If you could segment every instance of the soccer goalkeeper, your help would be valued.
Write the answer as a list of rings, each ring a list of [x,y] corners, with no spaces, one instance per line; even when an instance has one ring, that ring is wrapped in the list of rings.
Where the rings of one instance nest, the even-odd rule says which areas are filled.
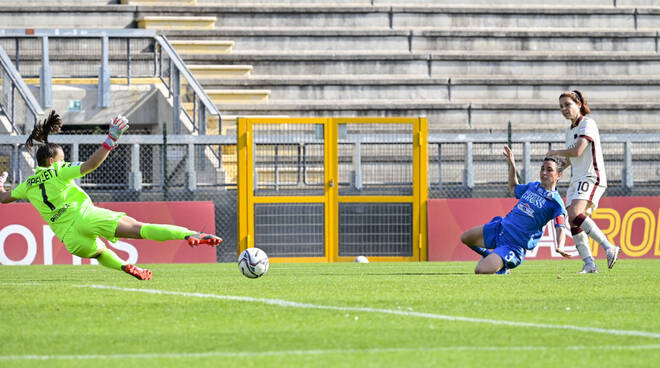
[[[90,173],[99,167],[118,144],[118,140],[129,127],[127,118],[118,115],[110,124],[108,137],[86,162],[78,163],[65,162],[62,147],[48,141],[49,134],[61,132],[62,122],[57,112],[53,111],[42,123],[37,123],[26,142],[26,146],[32,151],[35,141],[43,143],[36,151],[37,166],[35,173],[9,192],[4,189],[4,184],[7,178],[7,172],[0,174],[0,202],[7,203],[26,198],[30,201],[70,253],[82,258],[96,258],[101,265],[114,269],[123,271],[141,280],[148,280],[152,278],[152,271],[123,262],[111,249],[96,244],[99,236],[113,242],[118,238],[145,239],[158,241],[175,240],[187,240],[188,244],[193,247],[202,244],[216,246],[223,242],[221,238],[211,234],[198,233],[183,227],[171,225],[142,223],[121,212],[117,212],[95,206],[87,194],[72,180]]]

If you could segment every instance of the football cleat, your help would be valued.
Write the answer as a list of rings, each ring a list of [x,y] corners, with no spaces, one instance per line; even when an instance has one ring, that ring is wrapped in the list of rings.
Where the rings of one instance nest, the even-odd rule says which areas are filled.
[[[617,246],[615,246],[607,251],[607,261],[608,267],[609,269],[613,268],[614,265],[618,258],[618,256],[621,250],[621,248]]]
[[[202,244],[206,244],[210,246],[217,246],[222,243],[223,239],[217,236],[211,234],[199,233],[194,233],[196,234],[189,235],[185,237],[191,247],[195,247]]]
[[[596,273],[599,273],[597,266],[593,265],[594,266],[585,264],[581,271],[580,270],[579,274]]]
[[[140,268],[134,265],[128,264],[128,265],[121,266],[123,270],[130,275],[131,275],[141,280],[150,280],[152,277],[152,273],[150,270],[146,269]]]

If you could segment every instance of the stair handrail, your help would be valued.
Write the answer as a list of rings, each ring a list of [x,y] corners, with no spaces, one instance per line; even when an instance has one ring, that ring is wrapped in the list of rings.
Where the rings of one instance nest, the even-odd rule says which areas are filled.
[[[220,112],[174,48],[164,35],[159,35],[155,30],[147,29],[63,29],[54,28],[52,29],[26,28],[24,29],[0,29],[0,38],[5,37],[21,38],[26,37],[37,37],[46,38],[50,37],[83,38],[151,38],[160,45],[161,52],[165,52],[176,68],[178,74],[183,76],[203,106],[213,115],[217,116],[221,128],[222,118]],[[193,124],[193,131],[197,130],[200,134],[206,134],[206,109],[199,109],[200,127],[195,126],[195,117],[190,119]],[[173,115],[173,123],[178,125],[181,110],[187,115],[186,111],[180,107],[180,101],[175,99],[173,108],[178,108]],[[110,78],[109,73],[99,76],[99,84],[108,83]],[[166,83],[161,79],[172,95],[174,93],[170,75],[170,84]],[[8,56],[4,53],[7,62],[13,66]],[[31,102],[37,102],[33,96]],[[13,70],[18,74],[15,66]],[[49,62],[46,56],[45,63]],[[43,112],[39,106],[39,111]]]
[[[188,84],[193,90],[198,97],[201,103],[208,109],[210,113],[218,117],[220,127],[221,127],[222,121],[221,115],[217,108],[200,84],[189,69],[183,60],[171,44],[165,35],[159,35],[155,37],[161,47],[168,55],[168,57],[172,60],[179,72],[187,80]]]
[[[17,70],[2,46],[0,46],[0,63],[4,72],[4,75],[11,80],[12,88],[12,92],[15,87],[32,116],[32,125],[36,124],[40,116],[44,114],[43,110]],[[2,109],[9,120],[9,121],[15,134],[21,134],[16,127],[14,122],[15,118],[14,113],[14,105],[12,102],[12,106],[2,106]],[[31,130],[31,127],[26,127],[26,131]],[[8,109],[12,111],[7,111]]]

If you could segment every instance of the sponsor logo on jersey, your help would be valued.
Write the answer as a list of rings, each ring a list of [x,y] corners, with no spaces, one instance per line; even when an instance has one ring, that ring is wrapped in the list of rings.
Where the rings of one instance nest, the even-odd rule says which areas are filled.
[[[521,202],[517,204],[517,208],[524,213],[530,217],[534,218],[534,211],[528,203]]]
[[[54,222],[58,220],[70,206],[69,204],[66,204],[56,212],[50,219],[51,222]]]
[[[526,201],[532,204],[536,207],[539,208],[543,208],[545,205],[547,201],[543,196],[536,193],[528,190],[528,191],[524,193],[520,200],[522,200]]]

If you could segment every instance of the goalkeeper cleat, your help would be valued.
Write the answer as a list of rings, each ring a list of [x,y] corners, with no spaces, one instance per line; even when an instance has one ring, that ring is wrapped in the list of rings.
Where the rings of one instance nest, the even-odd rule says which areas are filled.
[[[152,273],[150,270],[137,267],[138,266],[127,264],[129,265],[126,265],[122,266],[122,270],[140,280],[150,280],[152,277]]]
[[[618,258],[618,256],[621,250],[621,248],[617,246],[607,250],[607,261],[608,267],[609,269],[613,268],[614,265]]]
[[[197,233],[186,236],[185,238],[190,246],[194,247],[198,246],[202,244],[206,244],[210,246],[217,246],[221,244],[223,240],[219,237],[211,234],[200,233]]]

